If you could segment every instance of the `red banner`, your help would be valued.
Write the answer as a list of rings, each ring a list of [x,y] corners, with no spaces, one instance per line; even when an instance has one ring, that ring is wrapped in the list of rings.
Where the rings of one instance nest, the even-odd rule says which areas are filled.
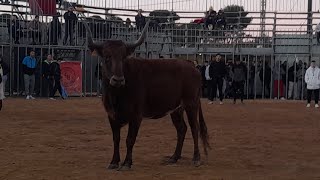
[[[80,61],[64,61],[60,63],[61,73],[61,82],[65,89],[69,97],[70,96],[81,96],[82,94],[82,65]]]
[[[32,14],[37,15],[52,16],[57,14],[56,5],[56,0],[29,0],[29,4],[31,11]]]

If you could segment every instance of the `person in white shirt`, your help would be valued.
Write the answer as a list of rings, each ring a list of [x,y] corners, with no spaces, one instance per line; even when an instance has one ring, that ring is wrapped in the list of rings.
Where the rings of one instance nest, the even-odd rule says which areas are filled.
[[[305,76],[305,81],[307,85],[307,107],[310,107],[312,93],[314,93],[315,99],[315,107],[318,108],[319,108],[318,102],[319,98],[320,80],[320,69],[316,66],[315,61],[312,61],[310,66],[307,70]]]
[[[316,26],[316,30],[315,30],[317,38],[317,43],[320,44],[320,23]]]

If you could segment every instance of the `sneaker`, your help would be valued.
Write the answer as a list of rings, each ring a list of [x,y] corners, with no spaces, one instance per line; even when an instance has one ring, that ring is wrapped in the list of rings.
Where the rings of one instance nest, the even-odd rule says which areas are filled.
[[[308,105],[305,107],[310,108],[310,104],[306,104]]]
[[[315,104],[315,108],[319,108],[319,105],[317,104]]]
[[[274,100],[277,100],[279,98],[275,97],[274,96]]]
[[[28,101],[30,98],[29,94],[26,98]]]
[[[48,98],[51,100],[57,100],[54,98]]]
[[[211,101],[207,104],[212,105],[213,103],[213,101]]]
[[[283,98],[282,96],[281,100],[285,100],[284,96]]]
[[[220,105],[223,105],[223,103],[224,102],[220,101]]]
[[[30,95],[29,98],[33,100],[36,99],[34,97]]]

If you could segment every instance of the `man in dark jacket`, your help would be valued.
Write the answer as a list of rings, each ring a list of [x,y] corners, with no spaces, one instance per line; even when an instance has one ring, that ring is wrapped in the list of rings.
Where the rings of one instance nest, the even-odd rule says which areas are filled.
[[[140,9],[139,8],[138,13],[135,17],[136,25],[137,29],[141,30],[142,29],[143,29],[146,23],[145,15],[144,17],[142,14],[142,10]]]
[[[58,90],[62,98],[64,99],[62,94],[61,79],[61,73],[60,66],[59,62],[55,61],[52,61],[49,67],[50,83],[49,81],[50,97],[51,100],[55,100],[54,96],[55,96],[56,91]],[[59,59],[58,61],[60,61]]]
[[[62,26],[58,18],[60,16],[60,12],[59,14],[58,12],[56,16],[53,16],[53,19],[49,26],[50,30],[48,31],[48,35],[50,39],[51,44],[54,45],[58,45],[58,41],[61,37],[61,34]]]
[[[210,65],[209,71],[209,75],[212,80],[211,81],[212,91],[211,95],[209,99],[210,100],[209,104],[213,104],[213,101],[216,97],[217,89],[217,87],[219,91],[220,105],[224,104],[223,103],[223,97],[224,97],[222,89],[223,87],[224,78],[226,73],[226,66],[224,61],[222,61],[222,58],[220,54],[219,54],[215,57],[215,61],[212,61]]]
[[[247,78],[247,69],[245,65],[241,62],[239,57],[238,56],[235,60],[235,64],[232,68],[232,83],[233,91],[234,103],[235,105],[238,95],[240,95],[241,101],[241,103],[243,103],[244,95],[244,88],[245,82]]]
[[[73,11],[73,7],[69,7],[67,12],[64,14],[65,24],[65,36],[63,42],[64,46],[67,42],[68,37],[69,37],[70,43],[70,45],[73,45],[73,36],[75,28],[75,26],[77,22],[77,17]]]
[[[42,97],[49,97],[49,88],[50,76],[50,72],[49,70],[50,64],[52,61],[53,60],[52,55],[49,54],[47,57],[47,59],[42,62]]]
[[[0,64],[2,68],[3,72],[2,81],[3,85],[3,89],[5,92],[6,86],[6,81],[7,81],[10,70],[10,69],[7,63],[5,62],[4,61],[3,56],[0,55]]]

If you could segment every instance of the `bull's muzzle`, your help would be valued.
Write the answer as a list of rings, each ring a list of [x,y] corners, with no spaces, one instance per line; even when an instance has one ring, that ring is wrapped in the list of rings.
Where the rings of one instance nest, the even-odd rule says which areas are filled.
[[[116,87],[124,86],[125,84],[125,80],[124,76],[119,77],[117,76],[112,76],[110,80],[110,85]]]

